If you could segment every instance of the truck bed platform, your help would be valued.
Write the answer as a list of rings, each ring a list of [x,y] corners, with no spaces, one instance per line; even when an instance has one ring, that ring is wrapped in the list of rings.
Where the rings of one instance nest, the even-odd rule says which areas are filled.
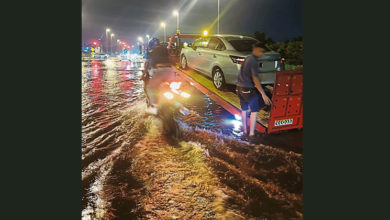
[[[256,128],[260,133],[269,133],[281,130],[285,130],[302,127],[302,88],[302,71],[283,71],[276,74],[277,89],[273,91],[273,95],[272,100],[271,111],[260,110],[258,114]],[[183,78],[188,81],[203,93],[208,96],[218,104],[234,115],[241,115],[240,104],[239,99],[235,93],[231,91],[222,91],[215,88],[212,81],[207,77],[192,69],[182,70],[177,64],[176,68],[176,72]],[[299,88],[290,91],[284,92],[285,87],[289,87],[285,80],[291,80],[288,82],[295,85],[289,88]],[[280,80],[284,83],[281,87]],[[270,120],[272,124],[269,126]],[[291,108],[292,105],[294,109]]]

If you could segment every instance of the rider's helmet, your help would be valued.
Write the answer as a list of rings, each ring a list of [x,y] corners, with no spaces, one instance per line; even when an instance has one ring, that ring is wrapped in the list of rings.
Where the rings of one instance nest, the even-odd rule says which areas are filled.
[[[148,42],[147,49],[149,52],[154,46],[158,46],[160,43],[159,39],[155,38],[153,38]]]
[[[155,38],[153,38],[148,42],[146,50],[146,59],[150,59],[152,48],[158,46],[160,43],[159,39]]]

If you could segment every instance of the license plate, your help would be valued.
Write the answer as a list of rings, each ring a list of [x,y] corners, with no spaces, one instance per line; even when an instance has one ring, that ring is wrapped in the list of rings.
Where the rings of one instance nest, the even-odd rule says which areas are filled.
[[[275,121],[274,125],[276,126],[280,126],[293,124],[293,120],[291,117],[291,119],[275,120]]]

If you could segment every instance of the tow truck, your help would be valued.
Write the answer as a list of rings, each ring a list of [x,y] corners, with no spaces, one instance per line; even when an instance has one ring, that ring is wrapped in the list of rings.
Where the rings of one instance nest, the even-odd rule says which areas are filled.
[[[256,128],[259,132],[269,134],[279,132],[284,130],[299,129],[303,129],[303,106],[302,102],[303,88],[303,70],[282,70],[276,72],[275,76],[274,85],[266,87],[272,92],[272,103],[270,108],[260,110],[257,119]],[[202,74],[192,69],[186,70],[180,68],[179,59],[180,61],[180,52],[183,46],[181,39],[196,39],[202,36],[198,34],[184,34],[176,33],[169,38],[168,49],[171,60],[176,63],[176,72],[184,79],[188,81],[199,90],[235,116],[240,117],[241,113],[239,99],[235,93],[231,91],[223,91],[216,89],[211,80]],[[174,45],[175,40],[178,47]]]

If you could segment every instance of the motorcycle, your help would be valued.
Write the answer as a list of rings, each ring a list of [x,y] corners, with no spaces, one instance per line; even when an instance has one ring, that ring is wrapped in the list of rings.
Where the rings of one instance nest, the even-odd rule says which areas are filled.
[[[162,120],[163,124],[163,132],[165,136],[170,137],[178,138],[180,136],[178,123],[175,118],[179,113],[185,115],[189,115],[189,110],[182,104],[190,100],[193,87],[188,84],[189,83],[184,82],[177,77],[175,77],[175,80],[165,81],[159,85],[156,96],[159,97],[157,107],[157,116]],[[147,102],[150,106],[150,102],[149,98],[148,93],[145,89],[146,92]]]

